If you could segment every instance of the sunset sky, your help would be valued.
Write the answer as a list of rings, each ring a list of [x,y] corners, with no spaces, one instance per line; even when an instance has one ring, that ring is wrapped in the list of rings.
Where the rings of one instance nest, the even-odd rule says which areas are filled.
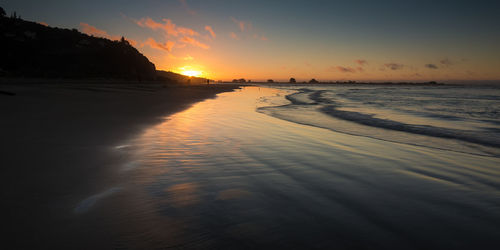
[[[230,80],[234,78],[284,80],[293,77],[300,81],[315,78],[319,80],[389,80],[436,81],[457,80],[500,80],[500,1],[268,1],[148,0],[138,1],[116,0],[96,1],[48,0],[44,1],[2,0],[0,4],[9,14],[15,10],[24,19],[43,23],[53,27],[76,28],[85,33],[116,39],[123,35],[159,69],[177,72],[201,72],[203,76],[217,80]]]

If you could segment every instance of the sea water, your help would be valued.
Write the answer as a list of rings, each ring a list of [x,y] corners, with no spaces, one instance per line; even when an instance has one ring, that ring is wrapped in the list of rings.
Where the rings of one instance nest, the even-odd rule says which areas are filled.
[[[448,86],[444,85],[436,86],[418,86],[384,85],[380,86],[358,85],[337,86],[333,85],[292,87],[298,92],[286,96],[290,103],[285,105],[265,107],[259,108],[261,112],[293,122],[326,128],[334,131],[401,143],[476,154],[493,155],[499,156],[500,140],[500,86]]]
[[[496,249],[500,240],[500,161],[498,148],[499,140],[499,92],[497,88],[444,86],[429,87],[409,86],[328,86],[246,87],[197,104],[186,110],[171,116],[126,144],[130,161],[118,172],[125,177],[118,193],[106,198],[113,201],[94,208],[109,211],[106,217],[117,247],[140,248],[198,248],[221,249],[295,248],[308,249],[425,249],[429,248],[456,249]]]

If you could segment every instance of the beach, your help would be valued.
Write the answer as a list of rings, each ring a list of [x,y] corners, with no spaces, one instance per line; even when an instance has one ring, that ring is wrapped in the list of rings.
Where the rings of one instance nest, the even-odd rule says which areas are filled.
[[[234,90],[237,85],[195,86],[152,84],[108,83],[62,82],[37,84],[36,82],[12,84],[5,80],[0,87],[0,104],[2,116],[0,123],[2,132],[0,147],[2,154],[1,164],[3,212],[6,219],[3,224],[9,231],[9,241],[19,248],[41,246],[67,246],[73,242],[81,242],[82,237],[76,240],[71,228],[80,227],[85,231],[85,227],[76,222],[73,217],[73,209],[78,201],[117,180],[116,167],[121,165],[126,158],[112,150],[150,126],[161,122],[169,115],[188,108],[194,103],[207,98],[214,98],[217,93]],[[90,241],[94,237],[103,237],[93,229],[83,238]]]
[[[137,90],[120,94],[127,100],[107,105],[95,96],[116,94],[71,89],[72,97],[52,98],[52,109],[68,102],[67,107],[49,115],[40,111],[40,92],[26,99],[33,100],[32,111],[18,112],[9,123],[3,122],[5,134],[12,142],[2,144],[9,167],[2,169],[7,177],[2,190],[8,204],[7,222],[13,233],[12,241],[23,247],[43,246],[52,248],[109,249],[269,249],[273,248],[310,249],[336,248],[341,249],[495,249],[500,233],[499,159],[495,147],[481,146],[470,148],[470,141],[460,141],[461,136],[442,144],[443,137],[434,138],[411,130],[406,136],[395,136],[387,127],[378,128],[376,123],[369,130],[356,126],[368,125],[315,113],[334,103],[337,112],[380,112],[372,116],[380,120],[385,113],[367,104],[356,105],[356,97],[367,101],[366,91],[391,94],[405,93],[406,109],[411,109],[411,92],[421,100],[425,93],[438,93],[442,87],[428,88],[411,87],[403,90],[393,86],[373,87],[302,86],[284,87],[248,86],[237,89],[233,86],[220,85],[209,87],[173,87],[176,91],[152,94],[163,97],[158,99]],[[409,112],[401,122],[434,122],[436,126],[450,127],[449,121],[430,120],[424,116],[411,119]],[[172,110],[172,101],[183,94],[201,101],[191,105],[187,103]],[[36,117],[40,124],[31,124],[28,114]],[[149,114],[142,109],[155,106]],[[19,90],[13,98],[25,95]],[[342,102],[337,95],[351,100]],[[469,120],[468,126],[478,125]],[[459,144],[464,147],[452,151]]]

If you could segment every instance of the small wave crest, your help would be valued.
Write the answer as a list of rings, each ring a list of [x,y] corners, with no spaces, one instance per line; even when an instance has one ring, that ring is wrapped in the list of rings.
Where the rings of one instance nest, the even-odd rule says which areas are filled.
[[[87,212],[99,201],[114,194],[115,193],[120,191],[122,189],[119,187],[113,187],[109,189],[97,194],[91,196],[83,200],[74,208],[74,212],[78,214],[86,213]]]
[[[291,102],[292,104],[299,105],[314,105],[318,104],[316,101],[310,98],[310,94],[312,91],[313,95],[315,93],[311,90],[307,89],[301,89],[301,91],[285,96],[285,98]]]

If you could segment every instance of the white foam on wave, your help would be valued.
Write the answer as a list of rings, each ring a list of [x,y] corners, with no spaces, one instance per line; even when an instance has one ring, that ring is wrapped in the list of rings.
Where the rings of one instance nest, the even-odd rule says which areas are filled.
[[[124,144],[125,145],[121,145],[115,146],[115,149],[119,149],[117,150],[126,148],[130,147],[130,145]]]
[[[87,198],[82,201],[74,208],[74,212],[78,214],[80,214],[88,212],[98,201],[110,196],[117,192],[121,190],[123,188],[117,187],[113,187],[105,191],[98,194],[93,195]]]
[[[287,98],[292,104],[301,105],[312,105],[316,104],[316,101],[310,99],[309,95],[309,93],[311,91],[304,89],[299,92],[294,93],[286,96],[286,100]]]
[[[123,165],[121,170],[124,171],[129,171],[134,169],[137,168],[138,164],[137,163],[132,161],[133,162],[129,162]]]

